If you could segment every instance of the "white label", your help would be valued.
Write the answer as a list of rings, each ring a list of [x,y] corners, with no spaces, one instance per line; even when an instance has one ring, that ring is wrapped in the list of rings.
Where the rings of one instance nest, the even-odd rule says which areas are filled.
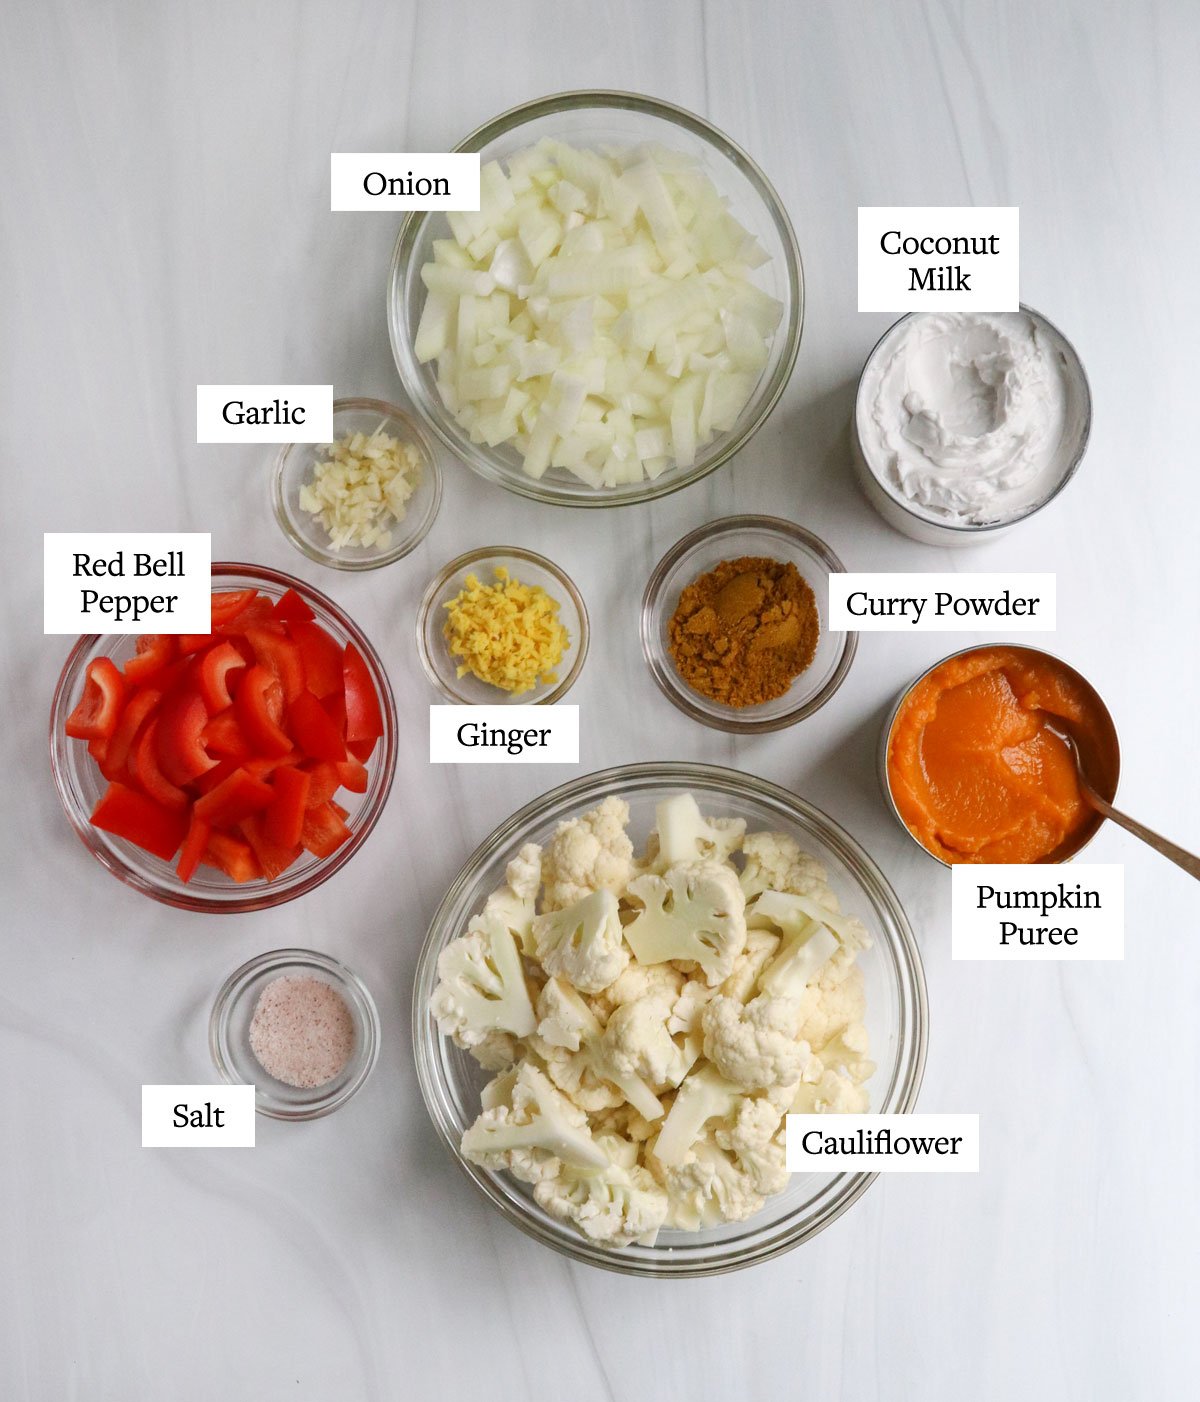
[[[430,763],[487,764],[523,764],[538,763],[577,764],[579,760],[579,705],[430,705]]]
[[[255,1147],[255,1086],[220,1084],[212,1085],[142,1085],[142,1148]]]
[[[330,443],[333,437],[333,385],[292,385],[232,384],[228,385],[197,385],[197,443]]]
[[[952,957],[957,960],[1122,960],[1124,956],[1124,867],[1120,864],[1089,864],[1075,862],[1062,864],[956,864],[952,869]]]
[[[1019,310],[1019,209],[1015,207],[859,207],[858,215],[859,312],[937,311],[1015,312]]]
[[[44,534],[44,634],[76,634],[209,633],[211,625],[211,535],[207,533],[102,533],[60,532]]]
[[[785,1155],[789,1172],[952,1173],[973,1173],[979,1170],[979,1116],[975,1114],[914,1114],[885,1115],[869,1114],[789,1114],[786,1118]]]
[[[949,631],[993,632],[1054,631],[1056,627],[1056,574],[1050,573],[860,573],[833,573],[829,579],[829,626],[831,630],[868,632]]]
[[[478,153],[331,153],[331,211],[381,211],[436,210],[471,213],[480,210],[480,157]]]

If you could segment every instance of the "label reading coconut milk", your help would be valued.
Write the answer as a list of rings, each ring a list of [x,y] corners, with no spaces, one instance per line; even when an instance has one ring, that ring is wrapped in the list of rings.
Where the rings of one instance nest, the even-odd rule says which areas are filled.
[[[1015,207],[859,207],[858,216],[859,312],[905,313],[915,311],[1015,312],[1019,310],[1019,209]]]
[[[579,760],[579,705],[430,705],[430,763],[477,764],[523,764],[536,763],[577,764]]]
[[[960,631],[1009,633],[1019,631],[1054,631],[1056,627],[1056,575],[1052,573],[833,573],[829,579],[829,626],[832,630],[865,632]]]
[[[214,1084],[151,1084],[142,1086],[142,1148],[255,1147],[256,1120],[254,1085]]]
[[[1107,961],[1124,959],[1124,867],[1120,864],[1070,864],[956,864],[952,869],[952,957],[957,960],[1068,960]]]
[[[979,1170],[979,1116],[975,1114],[789,1114],[786,1118],[785,1156],[788,1172],[971,1173]]]
[[[44,534],[44,634],[76,634],[209,633],[211,624],[211,535],[207,533],[103,533],[59,532]]]
[[[451,212],[476,212],[481,209],[479,153],[331,153],[331,211],[364,211],[439,210]]]

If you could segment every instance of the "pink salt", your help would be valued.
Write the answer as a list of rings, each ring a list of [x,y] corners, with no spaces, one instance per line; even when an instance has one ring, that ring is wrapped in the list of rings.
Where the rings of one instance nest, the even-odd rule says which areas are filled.
[[[261,1066],[273,1078],[298,1089],[312,1089],[330,1082],[343,1070],[355,1046],[354,1020],[346,1001],[335,988],[316,978],[284,975],[273,979],[261,992],[249,1027],[250,1048]]]

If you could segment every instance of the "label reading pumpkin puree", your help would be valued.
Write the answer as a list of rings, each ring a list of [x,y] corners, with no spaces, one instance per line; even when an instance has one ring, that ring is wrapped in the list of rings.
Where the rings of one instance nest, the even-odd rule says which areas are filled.
[[[1124,960],[1124,867],[1120,864],[1070,864],[956,864],[952,869],[952,957],[957,960]]]

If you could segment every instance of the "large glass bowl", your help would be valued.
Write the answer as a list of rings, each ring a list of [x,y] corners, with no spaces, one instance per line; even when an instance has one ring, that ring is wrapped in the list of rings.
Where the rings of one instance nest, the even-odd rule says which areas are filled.
[[[481,161],[502,160],[548,136],[585,147],[654,144],[695,157],[729,203],[729,210],[758,240],[771,260],[752,275],[757,286],[784,303],[784,313],[771,341],[769,358],[751,398],[734,426],[697,451],[693,467],[668,469],[657,479],[596,490],[562,469],[551,469],[538,481],[525,475],[516,449],[475,444],[446,407],[436,386],[435,366],[417,362],[413,346],[426,294],[419,270],[431,258],[433,240],[451,236],[444,212],[413,212],[402,225],[395,245],[388,291],[389,333],[399,374],[413,405],[449,450],[482,477],[528,498],[560,505],[598,507],[628,504],[665,495],[705,476],[740,451],[767,418],[786,386],[799,348],[804,310],[803,273],[795,234],[779,196],[752,158],[707,121],[674,105],[637,94],[608,91],[578,91],[545,97],[505,112],[465,138],[455,150],[481,153]]]
[[[566,784],[523,808],[495,830],[468,860],[435,915],[419,959],[414,990],[413,1027],[415,1058],[424,1099],[438,1134],[474,1185],[506,1218],[539,1241],[575,1259],[630,1275],[680,1277],[713,1275],[767,1260],[813,1237],[849,1207],[871,1184],[875,1174],[793,1174],[789,1187],[749,1220],[697,1232],[663,1231],[654,1247],[609,1248],[589,1241],[539,1208],[526,1185],[468,1162],[459,1151],[462,1134],[480,1113],[479,1092],[489,1077],[469,1055],[440,1034],[427,1006],[437,981],[437,959],[442,948],[461,933],[492,890],[503,883],[506,864],[525,841],[546,842],[560,821],[579,815],[613,793],[629,801],[635,850],[646,841],[660,799],[690,789],[707,813],[745,818],[750,829],[783,830],[823,863],[845,910],[861,918],[873,936],[873,946],[861,955],[872,1056],[878,1067],[868,1086],[874,1113],[903,1113],[913,1110],[923,1073],[927,1019],[924,975],[914,936],[899,901],[879,869],[858,843],[822,812],[776,785],[732,770],[688,763],[651,763],[612,768]]]
[[[248,564],[217,562],[211,569],[214,590],[252,587],[274,600],[291,587],[312,607],[317,622],[342,645],[353,641],[365,660],[380,698],[384,734],[367,764],[368,786],[360,796],[343,789],[337,800],[350,810],[346,820],[352,834],[331,856],[321,859],[306,851],[278,878],[237,883],[213,868],[201,865],[189,883],[180,881],[174,865],[90,824],[90,813],[108,785],[84,742],[67,737],[64,723],[82,693],[87,664],[103,654],[120,664],[135,652],[137,635],[84,635],[75,643],[60,676],[51,707],[49,740],[52,773],[65,811],[83,844],[102,865],[129,886],[159,901],[187,910],[220,914],[269,909],[314,889],[346,864],[373,830],[390,792],[396,764],[396,710],[391,688],[379,656],[357,625],[327,596],[306,583],[275,570]]]

